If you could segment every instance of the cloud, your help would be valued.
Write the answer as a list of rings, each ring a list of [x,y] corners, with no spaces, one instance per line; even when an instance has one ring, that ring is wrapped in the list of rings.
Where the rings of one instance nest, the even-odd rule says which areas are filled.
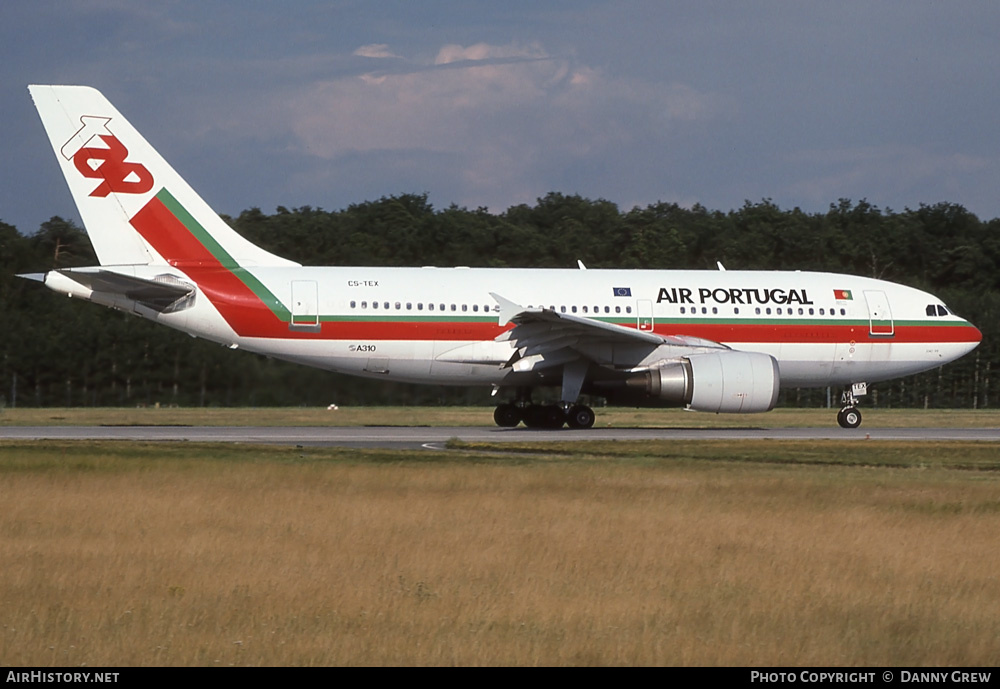
[[[363,57],[384,59],[385,58],[398,58],[399,56],[391,52],[388,45],[384,44],[369,44],[357,48],[352,55]]]
[[[478,43],[471,46],[465,47],[454,44],[445,45],[439,51],[433,64],[440,65],[466,61],[478,61],[515,58],[526,59],[545,59],[550,56],[536,43],[526,47],[513,44],[505,46],[496,46],[485,43]]]
[[[660,141],[678,125],[716,117],[725,106],[721,99],[684,84],[649,83],[636,79],[619,79],[566,57],[551,55],[538,44],[476,45],[444,45],[430,63],[407,62],[400,71],[375,71],[312,83],[293,103],[287,119],[296,138],[311,155],[334,160],[340,156],[397,151],[411,161],[423,151],[437,161],[435,173],[455,176],[472,199],[497,198],[496,188],[507,188],[510,196],[545,193],[554,186],[550,180],[582,159],[615,149],[649,145]],[[394,55],[387,45],[361,47],[355,54]],[[440,168],[441,160],[451,160],[452,170]]]

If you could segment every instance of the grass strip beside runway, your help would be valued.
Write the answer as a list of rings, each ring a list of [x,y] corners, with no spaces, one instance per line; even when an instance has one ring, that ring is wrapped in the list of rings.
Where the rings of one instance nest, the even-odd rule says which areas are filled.
[[[1000,488],[995,445],[968,443],[659,442],[593,443],[412,452],[219,444],[99,442],[0,443],[0,471],[4,508],[0,513],[0,657],[9,665],[681,664],[690,665],[996,665],[1000,660]]]

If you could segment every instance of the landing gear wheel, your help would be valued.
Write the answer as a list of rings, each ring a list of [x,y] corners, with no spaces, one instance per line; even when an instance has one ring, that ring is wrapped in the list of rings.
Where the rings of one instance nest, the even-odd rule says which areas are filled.
[[[515,427],[521,422],[521,414],[519,409],[513,404],[499,404],[494,411],[494,420],[497,426],[509,428]]]
[[[857,408],[848,406],[840,410],[837,416],[839,425],[844,428],[856,428],[860,426],[862,421],[862,416],[860,412]]]
[[[589,429],[595,424],[595,414],[590,407],[583,405],[572,406],[567,414],[567,423],[571,429]]]

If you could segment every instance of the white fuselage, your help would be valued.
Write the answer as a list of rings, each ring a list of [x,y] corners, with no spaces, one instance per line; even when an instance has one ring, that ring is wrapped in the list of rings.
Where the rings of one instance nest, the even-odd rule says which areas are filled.
[[[410,382],[467,385],[516,383],[518,372],[501,366],[513,355],[511,344],[494,339],[512,326],[498,323],[496,294],[527,307],[539,307],[667,336],[682,336],[713,341],[737,350],[770,354],[778,361],[782,387],[822,386],[877,381],[921,372],[953,360],[973,349],[982,337],[974,326],[952,314],[931,294],[891,282],[838,274],[801,272],[568,270],[440,268],[296,267],[246,269],[258,283],[240,295],[213,293],[212,279],[149,267],[135,267],[138,277],[150,278],[169,273],[199,285],[192,307],[176,313],[144,313],[159,322],[230,346],[330,370]],[[634,347],[620,357],[619,368],[641,368],[654,353]],[[604,352],[610,363],[617,353]]]

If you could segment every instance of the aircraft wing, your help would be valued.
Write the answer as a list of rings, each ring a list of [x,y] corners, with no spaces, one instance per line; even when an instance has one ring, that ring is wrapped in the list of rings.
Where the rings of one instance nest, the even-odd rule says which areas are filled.
[[[508,365],[513,366],[518,361],[531,357],[536,363],[530,368],[538,368],[566,363],[577,358],[587,358],[583,351],[599,344],[639,345],[654,348],[664,345],[684,348],[717,349],[729,349],[725,346],[713,341],[683,335],[663,336],[616,324],[559,312],[539,307],[525,308],[495,293],[490,293],[500,306],[499,323],[503,325],[513,322],[516,326],[497,337],[496,341],[508,341],[517,350]]]

